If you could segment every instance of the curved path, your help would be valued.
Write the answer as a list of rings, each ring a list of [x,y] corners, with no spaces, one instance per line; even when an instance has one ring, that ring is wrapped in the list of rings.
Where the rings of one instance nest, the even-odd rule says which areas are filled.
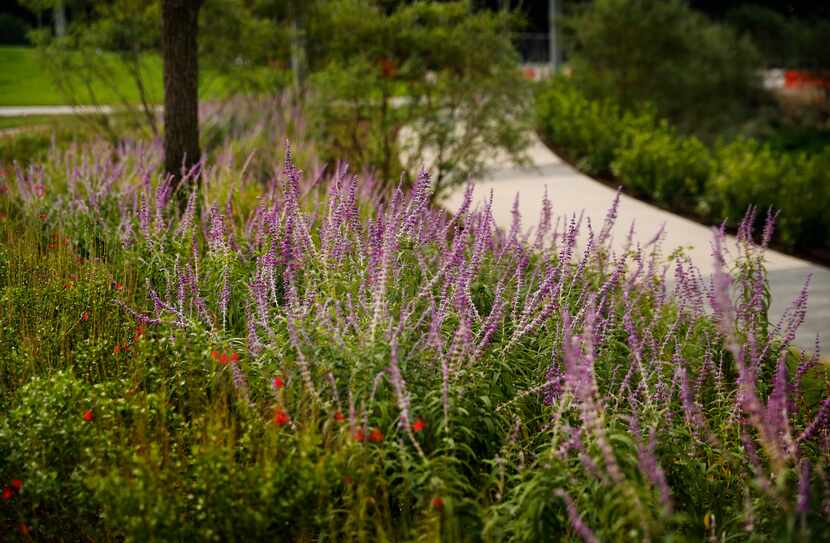
[[[475,186],[474,201],[481,202],[493,191],[493,215],[498,226],[509,228],[512,220],[511,212],[515,196],[519,193],[519,204],[524,230],[534,226],[541,212],[545,186],[553,206],[554,216],[583,211],[595,226],[601,224],[616,192],[607,186],[578,172],[563,161],[535,137],[530,154],[534,166],[530,168],[518,168],[509,160],[497,157],[492,160],[487,173]],[[797,345],[809,351],[813,350],[817,333],[822,337],[822,354],[830,355],[830,269],[770,250],[766,254],[769,283],[772,293],[771,321],[776,322],[782,313],[799,294],[807,275],[812,274],[809,290],[808,314],[796,338]],[[678,247],[682,247],[705,276],[711,273],[713,263],[710,246],[712,232],[710,228],[622,194],[613,235],[617,248],[623,244],[632,221],[641,240],[650,240],[665,225],[663,249],[665,255]],[[449,195],[443,204],[453,211],[461,205],[464,190],[460,188]]]

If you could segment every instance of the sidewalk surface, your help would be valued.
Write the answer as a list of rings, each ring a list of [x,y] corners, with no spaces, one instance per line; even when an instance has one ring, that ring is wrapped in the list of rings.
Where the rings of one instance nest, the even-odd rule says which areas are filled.
[[[114,106],[34,106],[12,107],[0,107],[0,117],[10,117],[52,115],[94,114],[109,114],[115,111]]]
[[[494,157],[486,175],[475,186],[474,203],[482,203],[493,190],[493,216],[498,227],[509,228],[512,220],[511,208],[518,192],[523,231],[536,225],[541,211],[545,187],[552,203],[554,216],[578,214],[583,210],[597,229],[601,224],[615,195],[613,189],[574,170],[535,138],[530,153],[534,168],[518,168],[508,160]],[[796,344],[809,352],[813,351],[817,333],[821,336],[823,354],[830,355],[830,269],[770,250],[766,253],[769,282],[772,293],[771,322],[775,324],[784,311],[798,295],[808,274],[812,274],[809,290],[808,314],[798,333]],[[676,247],[682,247],[706,277],[711,273],[713,262],[711,251],[712,229],[708,227],[670,213],[622,194],[613,235],[614,248],[621,248],[633,221],[639,241],[647,242],[665,225],[663,253],[668,256]],[[461,186],[442,203],[450,210],[456,210],[462,203],[464,190]]]

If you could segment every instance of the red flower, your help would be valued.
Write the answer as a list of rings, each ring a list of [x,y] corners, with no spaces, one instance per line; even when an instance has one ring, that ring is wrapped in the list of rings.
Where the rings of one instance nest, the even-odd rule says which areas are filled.
[[[115,280],[114,287],[116,290],[120,290],[124,287],[123,286],[120,282],[116,281]]]
[[[11,487],[5,486],[2,492],[2,498],[7,501],[12,499],[14,493]]]
[[[227,353],[222,353],[219,360],[219,363],[225,365],[223,364],[227,364],[229,359]]]
[[[238,353],[234,352],[230,355],[230,359],[232,362],[236,362],[239,360],[239,356]]]
[[[92,409],[87,409],[83,414],[83,420],[88,422],[92,421],[94,417]]]
[[[345,417],[341,410],[340,412],[339,410],[335,413],[334,417],[337,422],[343,422],[345,419]]]
[[[439,496],[435,496],[431,501],[431,506],[435,509],[441,511],[442,509],[443,511],[444,503],[443,499]]]
[[[143,326],[139,325],[136,327],[135,334],[135,338],[137,339],[143,336],[144,332],[144,330]]]
[[[374,427],[370,433],[369,438],[372,442],[377,443],[381,442],[383,440],[384,436],[380,429],[376,427]]]
[[[283,380],[280,376],[275,376],[273,382],[273,386],[275,389],[279,389],[284,388],[285,384]]]
[[[18,479],[15,479],[11,481],[11,486],[18,492],[21,490],[22,486],[22,481]]]
[[[365,438],[365,435],[362,429],[358,428],[353,434],[353,438],[357,441],[359,442],[363,442]]]
[[[288,423],[290,419],[286,411],[282,409],[278,408],[275,413],[274,418],[274,423],[280,426],[282,426]]]
[[[118,344],[116,344],[114,348],[114,352],[115,354],[119,354],[121,351],[121,346]]]
[[[416,419],[412,426],[412,427],[415,432],[419,432],[423,430],[426,426],[426,424],[422,419],[418,418],[419,419]]]
[[[82,313],[82,317],[81,317],[83,321],[88,321],[89,319],[89,313],[85,311]]]
[[[211,351],[211,358],[214,360],[218,360],[219,358],[219,353],[216,351]]]
[[[18,527],[20,534],[24,536],[28,536],[30,532],[30,530],[29,526],[25,523],[21,522]]]

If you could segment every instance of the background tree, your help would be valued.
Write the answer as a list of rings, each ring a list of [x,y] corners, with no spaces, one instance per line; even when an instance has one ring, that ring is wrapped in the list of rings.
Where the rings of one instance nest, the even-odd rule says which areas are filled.
[[[527,145],[529,107],[533,100],[528,83],[521,74],[518,56],[509,37],[521,22],[513,11],[473,11],[468,2],[375,2],[364,0],[338,0],[313,18],[315,26],[307,28],[315,51],[311,55],[310,101],[307,109],[323,160],[348,159],[353,167],[373,169],[380,181],[396,184],[403,171],[410,179],[422,166],[433,173],[434,195],[439,197],[446,188],[482,174],[488,157],[500,152],[522,163]]]
[[[162,34],[161,38],[164,67],[164,152],[165,172],[178,178],[183,170],[197,163],[200,157],[198,123],[198,14],[203,0],[162,0]]]
[[[160,42],[160,11],[158,3],[139,0],[115,0],[75,11],[64,37],[55,37],[47,29],[30,33],[31,40],[39,47],[41,62],[47,67],[53,83],[67,105],[84,105],[117,106],[120,112],[118,116],[119,129],[126,126],[142,129],[158,135],[156,107],[162,96],[159,73],[161,69],[157,54]],[[121,138],[111,115],[81,116],[83,121],[106,133],[111,140],[115,141]]]
[[[570,37],[571,64],[575,81],[593,98],[612,97],[625,108],[637,107],[646,102],[652,103],[660,114],[682,128],[703,135],[719,132],[748,118],[757,108],[762,95],[760,89],[761,57],[748,36],[741,37],[730,27],[712,21],[680,0],[597,0],[581,5],[566,21]]]
[[[279,114],[271,107],[300,107],[323,161],[348,160],[354,169],[371,168],[383,182],[396,183],[403,171],[409,179],[422,166],[435,173],[436,192],[482,173],[486,158],[498,152],[522,161],[528,141],[531,93],[510,38],[522,21],[514,11],[475,9],[469,1],[411,2],[396,0],[207,0],[203,2],[172,1],[112,0],[72,16],[69,35],[64,41],[46,35],[44,56],[70,104],[93,103],[110,105],[109,95],[125,96],[119,109],[137,113],[131,117],[156,134],[157,106],[165,96],[165,160],[167,171],[177,175],[183,166],[197,161],[199,153],[224,136],[213,133],[198,141],[198,79],[211,79],[211,101],[260,99],[262,115]],[[119,93],[115,86],[126,79],[113,77],[112,57],[118,59],[131,77],[131,93]],[[111,127],[112,117],[98,117],[114,141],[124,133]],[[302,102],[278,100],[289,86]],[[102,99],[99,89],[112,86],[114,92]],[[196,32],[211,39],[197,40]]]

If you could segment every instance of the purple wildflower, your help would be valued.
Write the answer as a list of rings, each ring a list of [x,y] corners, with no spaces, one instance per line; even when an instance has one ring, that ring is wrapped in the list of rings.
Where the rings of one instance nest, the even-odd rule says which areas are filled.
[[[563,490],[557,489],[555,493],[556,495],[564,500],[570,523],[573,530],[580,538],[587,543],[599,543],[599,541],[592,531],[583,521],[577,509],[575,504],[569,495]]]

